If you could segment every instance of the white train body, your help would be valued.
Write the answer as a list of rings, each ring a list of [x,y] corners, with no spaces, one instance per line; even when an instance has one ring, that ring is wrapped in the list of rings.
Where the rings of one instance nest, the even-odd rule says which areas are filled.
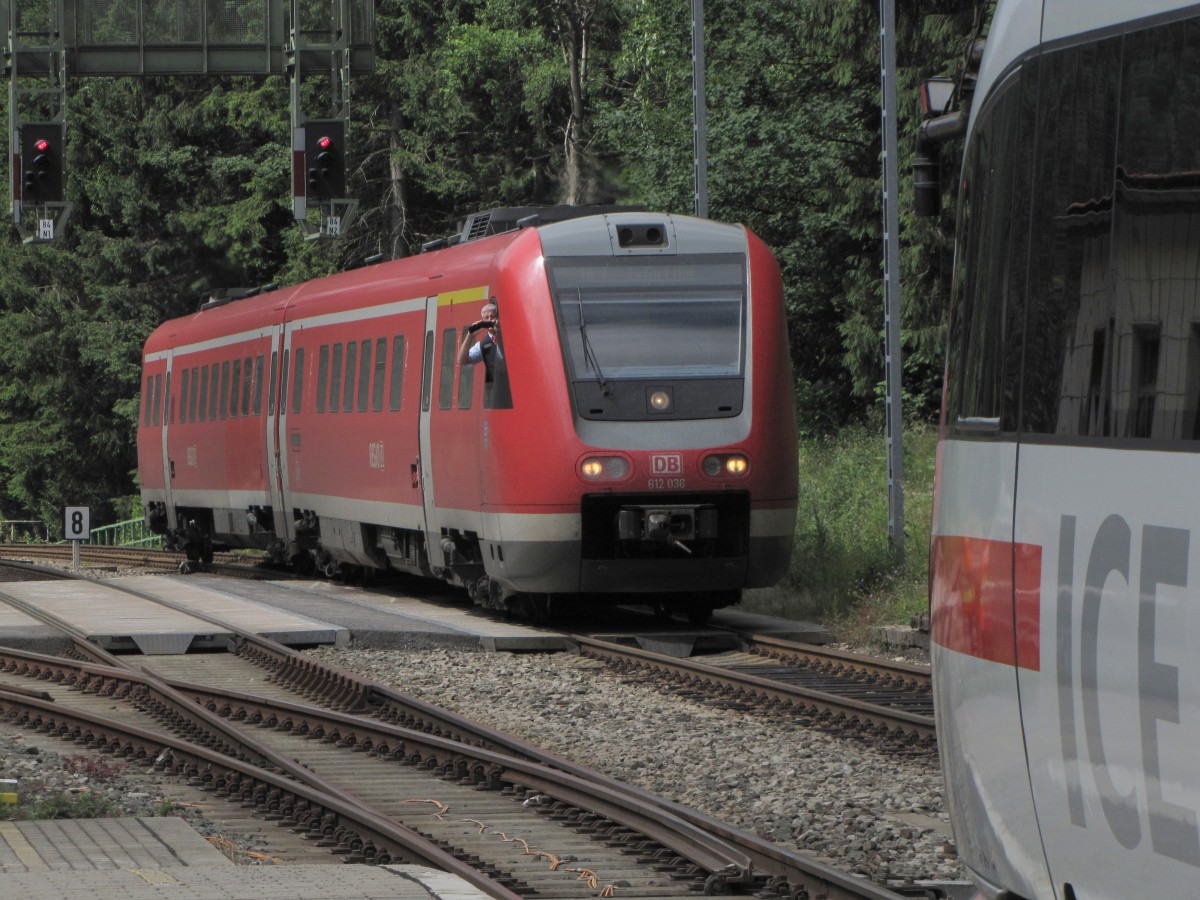
[[[1200,42],[1200,5],[1150,0],[1071,2],[1067,0],[999,0],[974,97],[961,183],[960,219],[931,553],[932,657],[940,744],[958,851],[985,898],[1200,897]]]

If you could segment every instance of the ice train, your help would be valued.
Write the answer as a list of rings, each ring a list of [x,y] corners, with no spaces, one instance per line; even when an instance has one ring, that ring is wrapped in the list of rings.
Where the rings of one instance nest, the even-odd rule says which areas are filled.
[[[999,0],[991,23],[972,101],[960,185],[959,220],[931,548],[931,632],[936,711],[948,802],[960,855],[985,898],[1081,900],[1200,896],[1200,542],[1190,538],[1200,527],[1200,129],[1200,6],[1166,0]]]

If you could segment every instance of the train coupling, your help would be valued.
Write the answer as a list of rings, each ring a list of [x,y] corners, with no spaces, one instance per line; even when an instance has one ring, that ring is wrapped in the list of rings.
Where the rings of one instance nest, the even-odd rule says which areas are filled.
[[[682,542],[690,540],[715,538],[717,534],[717,510],[710,506],[693,505],[665,506],[637,505],[624,507],[619,511],[617,525],[619,539],[652,543],[662,542],[675,546],[689,554],[693,552]]]

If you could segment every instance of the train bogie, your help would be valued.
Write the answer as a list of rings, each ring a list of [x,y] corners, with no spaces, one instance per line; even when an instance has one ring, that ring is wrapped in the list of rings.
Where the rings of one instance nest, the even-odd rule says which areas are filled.
[[[667,215],[549,208],[537,224],[207,309],[160,327],[146,344],[144,413],[138,441],[143,493],[150,522],[184,544],[189,527],[221,546],[259,546],[276,556],[332,572],[343,566],[407,571],[461,584],[484,606],[508,607],[521,597],[606,598],[663,592],[693,598],[680,606],[706,610],[735,600],[741,588],[775,583],[790,557],[796,495],[795,425],[779,273],[768,250],[744,228]],[[499,308],[499,325],[471,331],[486,306]],[[467,350],[478,341],[482,361],[476,364]]]

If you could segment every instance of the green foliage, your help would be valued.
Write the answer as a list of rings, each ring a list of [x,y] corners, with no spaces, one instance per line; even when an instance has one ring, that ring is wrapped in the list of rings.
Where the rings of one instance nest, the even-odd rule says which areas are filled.
[[[690,5],[627,0],[377,0],[377,72],[353,78],[347,191],[360,202],[356,223],[342,242],[306,242],[291,217],[289,86],[284,78],[79,78],[70,83],[67,150],[68,192],[77,208],[63,239],[51,246],[22,246],[14,228],[0,242],[0,516],[57,522],[65,505],[91,505],[96,524],[123,518],[132,483],[141,344],[158,322],[194,311],[204,293],[273,282],[292,283],[345,268],[371,255],[403,256],[429,238],[449,235],[464,215],[493,206],[556,203],[569,196],[688,213],[694,209]],[[801,432],[811,438],[872,418],[883,377],[878,5],[830,0],[751,0],[707,7],[706,24],[709,215],[749,226],[773,248],[783,272]],[[911,418],[929,421],[937,408],[942,364],[943,311],[951,261],[950,228],[911,218],[909,165],[916,128],[915,87],[922,77],[957,72],[977,24],[977,4],[934,0],[899,10],[904,409]],[[320,87],[302,91],[307,115],[327,115]],[[105,19],[96,26],[116,32],[124,22]]]
[[[863,426],[848,427],[836,435],[803,440],[799,459],[800,483],[796,544],[784,592],[795,599],[793,608],[771,610],[839,624],[843,633],[855,631],[864,624],[904,621],[927,610],[927,574],[936,432],[928,426],[914,425],[904,433],[904,494],[905,544],[903,558],[899,560],[888,539],[887,446],[881,431]]]
[[[0,820],[28,820],[102,818],[120,815],[118,807],[101,794],[88,790],[77,793],[67,792],[47,796],[42,794],[37,785],[31,785],[28,790],[32,797],[14,805],[0,805]]]

